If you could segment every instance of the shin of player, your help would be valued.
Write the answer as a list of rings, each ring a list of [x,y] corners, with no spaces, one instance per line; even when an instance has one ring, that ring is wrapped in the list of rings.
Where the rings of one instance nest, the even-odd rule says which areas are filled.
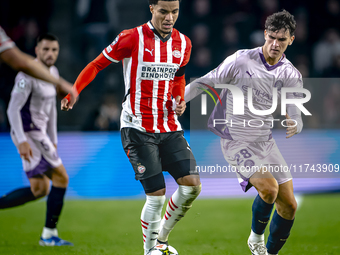
[[[23,166],[30,183],[30,187],[26,187],[15,190],[3,196],[0,200],[0,208],[3,209],[21,205],[26,203],[48,195],[47,203],[46,220],[45,224],[39,244],[43,246],[49,246],[72,245],[71,243],[63,240],[58,237],[58,232],[56,227],[62,210],[65,193],[68,185],[68,176],[60,158],[57,152],[57,132],[56,89],[54,85],[32,77],[19,71],[12,93],[7,113],[11,127],[11,137],[22,159]],[[54,35],[48,34],[40,36],[37,41],[36,52],[37,60],[46,66],[54,77],[59,78],[58,70],[54,65],[59,53],[59,45],[58,40]],[[52,180],[52,186],[50,190],[50,180]]]
[[[171,197],[168,202],[165,213],[162,220],[161,229],[158,238],[159,242],[167,242],[169,235],[171,231],[175,225],[181,218],[185,216],[186,212],[191,208],[193,202],[199,194],[201,190],[201,185],[195,186],[191,186],[179,185],[179,186],[175,193]]]
[[[150,137],[145,136],[139,132],[139,137],[138,141],[145,146],[142,148],[137,144],[131,144],[123,143],[124,148],[128,155],[131,163],[135,170],[136,178],[139,179],[146,193],[146,201],[141,214],[141,224],[143,236],[145,255],[158,243],[167,243],[170,232],[174,227],[177,222],[181,219],[190,208],[193,202],[200,192],[201,186],[198,174],[194,171],[196,162],[186,141],[181,133],[166,134],[165,136],[159,136],[164,143],[164,146],[153,145],[157,141]],[[178,188],[169,200],[163,220],[161,214],[165,198],[165,181],[162,171],[168,171],[180,186]],[[123,130],[122,135],[128,132],[131,134],[137,132],[133,130]],[[161,158],[157,157],[158,154],[163,156]],[[123,142],[125,137],[122,137]]]
[[[177,183],[181,183],[178,188],[169,200],[162,221],[161,218],[161,213],[165,199],[165,188],[159,190],[155,192],[146,194],[147,198],[141,214],[141,223],[143,236],[145,254],[158,243],[168,243],[168,238],[171,231],[179,220],[185,216],[186,212],[191,208],[193,202],[199,194],[201,190],[201,186],[198,177],[193,175],[186,175],[177,179]],[[190,160],[184,160],[170,165],[181,165],[190,164]],[[150,182],[151,184],[153,178],[141,181],[145,189]],[[160,174],[158,178],[165,180]],[[170,170],[170,173],[175,172]]]

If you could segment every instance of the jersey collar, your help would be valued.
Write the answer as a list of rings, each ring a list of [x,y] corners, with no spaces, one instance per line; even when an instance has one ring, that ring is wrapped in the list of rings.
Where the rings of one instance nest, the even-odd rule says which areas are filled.
[[[262,47],[259,47],[259,52],[260,58],[262,62],[268,71],[271,71],[280,66],[284,64],[285,54],[283,53],[282,57],[280,59],[277,64],[273,65],[269,65],[266,61],[262,50]]]
[[[150,29],[154,32],[154,34],[158,36],[161,41],[164,42],[168,41],[171,37],[172,33],[172,30],[166,37],[162,37],[159,33],[154,27],[151,22],[152,21],[148,21],[147,25],[148,25]]]

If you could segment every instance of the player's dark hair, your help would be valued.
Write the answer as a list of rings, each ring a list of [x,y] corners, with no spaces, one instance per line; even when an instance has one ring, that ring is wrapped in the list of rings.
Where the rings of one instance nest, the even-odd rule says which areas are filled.
[[[37,39],[37,44],[43,40],[54,41],[58,41],[59,43],[59,41],[58,37],[50,33],[48,33],[40,35]]]
[[[147,0],[149,1],[149,5],[157,5],[159,1],[177,1],[181,2],[181,0]]]
[[[265,24],[265,30],[275,32],[281,30],[283,27],[285,30],[289,30],[290,34],[290,36],[293,36],[295,32],[296,26],[296,22],[293,15],[288,12],[289,11],[283,10],[280,12],[278,12],[271,15],[267,17]]]

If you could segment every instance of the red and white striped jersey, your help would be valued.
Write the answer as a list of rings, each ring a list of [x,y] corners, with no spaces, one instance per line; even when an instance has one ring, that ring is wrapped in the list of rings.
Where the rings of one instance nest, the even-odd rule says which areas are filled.
[[[121,117],[121,128],[128,127],[132,127],[144,132],[155,133],[161,133],[181,130],[181,126],[172,107],[171,93],[173,85],[173,80],[178,69],[187,64],[190,58],[191,48],[191,43],[190,39],[175,29],[165,38],[161,38],[150,22],[129,30],[123,30],[107,48],[103,50],[103,55],[109,60],[116,63],[122,60],[125,86],[125,95]]]
[[[15,46],[14,42],[10,39],[0,25],[0,53],[6,50],[14,47]]]

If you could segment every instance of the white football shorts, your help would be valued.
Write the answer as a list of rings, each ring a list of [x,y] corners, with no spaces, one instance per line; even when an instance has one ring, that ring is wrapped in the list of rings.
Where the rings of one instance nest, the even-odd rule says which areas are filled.
[[[58,167],[62,164],[62,161],[58,155],[57,151],[47,134],[45,134],[39,130],[35,130],[33,131],[25,132],[26,137],[29,144],[32,150],[33,157],[30,158],[30,162],[26,161],[27,160],[22,159],[23,168],[26,173],[27,177],[30,178],[36,175],[40,174],[44,174],[47,170]],[[15,135],[12,130],[11,137],[13,142],[18,150],[18,143]]]
[[[286,162],[280,152],[273,138],[268,141],[258,142],[249,142],[230,140],[221,138],[221,146],[223,154],[226,160],[232,167],[236,167],[238,179],[242,188],[246,192],[252,186],[249,180],[252,175],[263,167],[266,167],[266,171],[270,172],[277,181],[279,185],[291,180],[292,176]]]

